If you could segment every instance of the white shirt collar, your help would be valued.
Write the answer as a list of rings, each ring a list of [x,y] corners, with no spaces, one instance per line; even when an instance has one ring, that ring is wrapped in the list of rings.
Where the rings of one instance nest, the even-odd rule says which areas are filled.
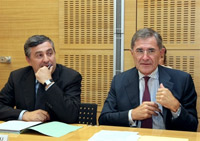
[[[158,67],[149,75],[148,76],[152,78],[158,79]],[[141,79],[146,75],[143,74],[139,71],[138,70],[139,78],[140,79]]]

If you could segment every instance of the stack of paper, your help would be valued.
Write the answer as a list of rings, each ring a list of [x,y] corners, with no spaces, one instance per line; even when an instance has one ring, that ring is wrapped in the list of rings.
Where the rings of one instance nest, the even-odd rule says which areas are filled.
[[[8,132],[17,133],[21,133],[27,130],[33,130],[43,134],[46,135],[54,137],[60,137],[66,134],[76,130],[82,127],[83,126],[74,126],[64,123],[56,121],[49,122],[45,123],[39,122],[30,122],[14,120],[12,121],[5,122],[0,124],[0,132]]]

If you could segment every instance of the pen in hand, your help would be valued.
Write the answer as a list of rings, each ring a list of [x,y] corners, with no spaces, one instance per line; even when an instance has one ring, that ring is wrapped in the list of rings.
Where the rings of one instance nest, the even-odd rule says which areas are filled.
[[[49,63],[48,68],[49,70],[52,65],[52,64]]]

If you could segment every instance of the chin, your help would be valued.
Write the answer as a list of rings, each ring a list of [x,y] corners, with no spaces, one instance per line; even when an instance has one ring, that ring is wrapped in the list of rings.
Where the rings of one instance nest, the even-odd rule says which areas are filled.
[[[141,70],[140,72],[145,75],[148,75],[152,73],[153,71],[146,68],[146,69]]]

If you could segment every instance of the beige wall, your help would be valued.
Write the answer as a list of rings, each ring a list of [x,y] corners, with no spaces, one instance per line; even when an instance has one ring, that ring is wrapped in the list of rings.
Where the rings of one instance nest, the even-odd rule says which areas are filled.
[[[9,74],[11,71],[28,65],[25,59],[23,48],[24,43],[27,38],[35,34],[44,34],[48,36],[54,41],[57,54],[57,62],[75,69],[83,74],[82,91],[82,102],[94,103],[98,103],[98,116],[100,112],[109,89],[112,78],[113,58],[113,1],[103,3],[103,1],[94,1],[91,3],[85,5],[76,1],[58,0],[1,0],[0,5],[0,56],[12,56],[11,64],[6,64],[0,63],[0,90],[7,81]],[[188,0],[188,6],[182,2],[177,5],[177,1],[172,0],[168,1],[161,0],[161,3],[144,3],[144,0],[139,1],[133,0],[127,0],[125,3],[125,50],[124,54],[125,58],[124,65],[126,70],[134,66],[134,63],[129,51],[131,37],[136,30],[145,26],[151,27],[161,31],[161,33],[164,37],[165,44],[168,50],[168,58],[167,63],[175,68],[186,71],[192,74],[198,94],[198,109],[200,115],[200,95],[200,63],[198,63],[200,59],[200,42],[199,38],[200,28],[197,26],[200,19],[199,14],[200,6],[199,1],[192,0]],[[173,6],[176,9],[179,5],[179,9],[174,12],[181,11],[184,13],[178,13],[181,18],[182,25],[177,25],[179,18],[175,16],[174,19],[170,19],[170,14]],[[168,13],[164,15],[166,20],[159,25],[159,13]],[[190,8],[193,8],[196,12],[192,18],[189,15],[190,20],[184,19],[184,17],[188,17],[187,14],[191,14]],[[191,32],[181,31],[180,30],[188,26],[192,29],[194,26],[195,30]],[[149,10],[156,7],[161,10],[159,11],[153,10],[154,12],[143,13],[145,8]],[[164,23],[165,21],[169,25],[175,24],[174,29]],[[170,39],[172,30],[175,36]],[[184,5],[188,10],[189,11],[184,11]],[[151,18],[146,20],[144,15]],[[191,22],[194,17],[195,17],[195,22]],[[163,5],[167,6],[169,8],[163,8]],[[157,21],[153,21],[150,19],[158,19]],[[190,39],[190,42],[186,42],[186,39]],[[176,38],[176,43],[172,42]],[[187,35],[184,33],[192,33]],[[186,4],[187,0],[184,0]],[[180,31],[179,35],[177,31]]]
[[[54,40],[56,48],[58,45],[58,0],[33,0],[35,1],[27,0],[1,0],[0,9],[0,56],[11,56],[11,64],[6,64],[0,63],[0,76],[1,80],[0,83],[0,88],[2,88],[7,80],[10,72],[18,68],[28,65],[25,59],[23,48],[23,46],[27,38],[35,34],[44,34],[48,36]]]

